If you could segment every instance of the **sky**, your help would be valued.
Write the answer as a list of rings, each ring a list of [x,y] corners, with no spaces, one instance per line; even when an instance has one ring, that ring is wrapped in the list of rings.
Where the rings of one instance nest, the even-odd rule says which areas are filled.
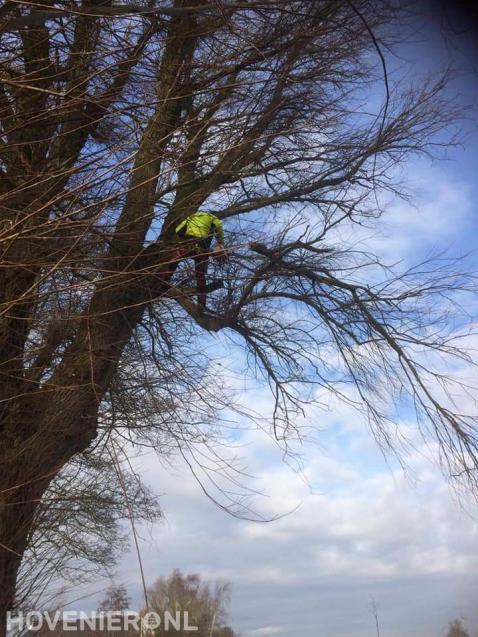
[[[147,583],[175,568],[200,574],[205,578],[225,578],[233,584],[229,623],[243,637],[296,637],[303,634],[324,637],[363,637],[376,634],[372,603],[376,606],[382,637],[444,637],[449,620],[462,617],[472,633],[478,634],[478,506],[474,501],[453,491],[435,466],[436,449],[415,437],[411,424],[404,420],[400,426],[409,431],[415,445],[406,454],[407,473],[391,458],[383,458],[363,418],[346,405],[335,400],[325,410],[308,415],[319,433],[300,448],[302,471],[284,462],[280,449],[260,430],[246,429],[240,437],[240,455],[245,458],[254,488],[263,493],[253,500],[255,508],[267,517],[283,516],[269,524],[239,520],[227,515],[205,496],[187,468],[179,461],[167,470],[152,452],[135,458],[134,466],[157,494],[165,517],[163,524],[139,530]],[[379,253],[410,263],[433,250],[447,248],[455,255],[475,249],[478,226],[478,138],[470,123],[463,148],[454,148],[445,162],[412,161],[404,174],[414,194],[413,202],[393,201],[385,218],[373,236],[366,238]],[[415,72],[434,71],[450,56],[460,71],[454,85],[465,103],[478,99],[478,38],[464,7],[445,22],[440,17],[435,2],[422,5],[428,13],[414,42],[400,50],[404,60]],[[119,561],[114,580],[126,584],[135,606],[142,605],[141,584],[135,552],[131,551]],[[263,413],[270,411],[271,400],[265,388],[252,387],[239,398]],[[478,257],[472,255],[469,260],[478,266]]]

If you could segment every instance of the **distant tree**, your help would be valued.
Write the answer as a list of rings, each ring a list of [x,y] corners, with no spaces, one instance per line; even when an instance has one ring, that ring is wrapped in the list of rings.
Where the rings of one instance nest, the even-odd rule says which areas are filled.
[[[169,611],[174,619],[177,610],[181,613],[188,611],[188,623],[199,628],[194,634],[198,637],[236,637],[231,627],[226,624],[227,608],[230,597],[230,584],[220,581],[213,583],[202,581],[200,576],[196,574],[184,574],[179,570],[175,570],[168,578],[159,578],[148,591],[149,610],[155,611],[163,618],[165,612]],[[156,637],[166,637],[171,634],[171,630],[167,631],[162,625],[154,631]],[[181,625],[181,631],[174,631],[174,635],[186,637],[192,633],[183,630],[185,626]]]
[[[446,637],[470,637],[470,633],[466,629],[464,625],[463,620],[457,619],[450,622],[448,631]]]
[[[111,611],[125,611],[130,609],[131,601],[125,585],[123,584],[116,585],[112,584],[106,591],[105,595],[97,610],[106,612]]]

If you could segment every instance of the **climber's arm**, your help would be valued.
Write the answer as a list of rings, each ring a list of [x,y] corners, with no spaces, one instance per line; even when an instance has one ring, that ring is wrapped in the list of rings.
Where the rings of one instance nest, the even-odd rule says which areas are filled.
[[[213,217],[212,220],[216,237],[217,242],[219,246],[224,246],[224,234],[223,225],[220,219],[216,217]]]

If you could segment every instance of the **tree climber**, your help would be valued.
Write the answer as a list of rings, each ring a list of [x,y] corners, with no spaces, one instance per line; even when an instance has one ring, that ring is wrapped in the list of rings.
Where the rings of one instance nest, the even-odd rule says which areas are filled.
[[[198,292],[198,304],[204,309],[206,305],[206,279],[210,255],[219,262],[224,263],[226,259],[224,244],[224,234],[222,222],[218,217],[210,213],[197,211],[176,226],[175,231],[176,236],[179,241],[173,270],[177,267],[180,261],[186,258],[193,258],[195,265],[195,274]],[[216,246],[211,252],[211,244],[214,234],[216,239]]]

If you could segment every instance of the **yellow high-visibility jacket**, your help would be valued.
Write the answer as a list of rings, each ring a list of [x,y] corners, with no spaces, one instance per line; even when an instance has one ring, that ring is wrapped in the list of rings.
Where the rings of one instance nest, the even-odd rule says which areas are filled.
[[[184,234],[185,236],[200,239],[206,239],[215,234],[218,242],[221,246],[224,242],[224,235],[223,226],[221,220],[213,214],[205,212],[197,212],[188,217],[175,228],[175,232],[178,234]]]

